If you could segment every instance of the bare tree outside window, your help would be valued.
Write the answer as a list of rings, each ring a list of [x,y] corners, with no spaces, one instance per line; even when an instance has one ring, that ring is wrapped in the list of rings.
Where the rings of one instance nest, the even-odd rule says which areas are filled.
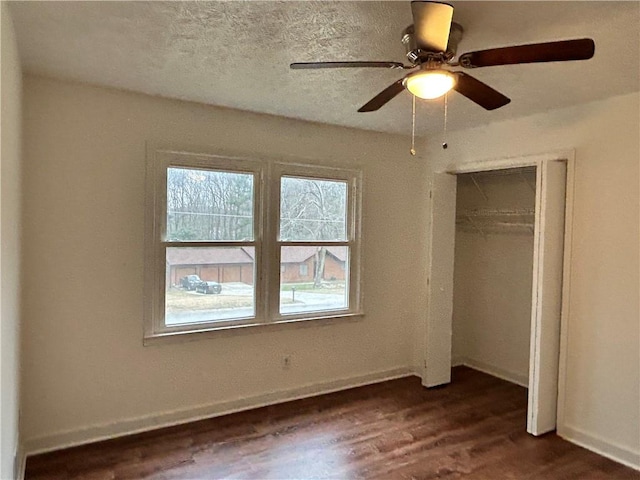
[[[253,175],[220,171],[186,169],[182,168],[169,168],[167,172],[167,241],[220,241],[249,240],[253,239]]]
[[[347,182],[320,180],[289,177],[283,177],[281,181],[280,239],[287,241],[346,241],[346,230]]]

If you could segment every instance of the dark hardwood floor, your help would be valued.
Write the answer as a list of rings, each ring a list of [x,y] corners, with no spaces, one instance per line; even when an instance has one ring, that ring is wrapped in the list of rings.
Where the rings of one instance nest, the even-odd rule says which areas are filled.
[[[452,385],[425,390],[416,376],[249,411],[32,457],[27,460],[27,479],[134,479],[145,478],[168,479],[316,479],[320,478],[367,479],[594,479],[640,479],[639,473],[567,442],[552,433],[536,439],[525,432],[527,395],[525,389],[464,367],[454,368]]]

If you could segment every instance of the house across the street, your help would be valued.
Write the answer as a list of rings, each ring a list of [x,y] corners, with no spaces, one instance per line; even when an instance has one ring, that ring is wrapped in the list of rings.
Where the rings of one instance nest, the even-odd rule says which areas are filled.
[[[251,247],[230,248],[222,247],[210,248],[168,248],[167,253],[167,285],[179,286],[181,278],[187,275],[196,274],[204,281],[215,281],[219,283],[238,282],[253,284],[255,252]],[[281,249],[281,276],[283,283],[310,282],[314,280],[314,274],[318,257],[319,248],[314,246],[288,246]],[[347,259],[347,247],[326,247],[322,280],[328,281],[345,279],[345,267]]]

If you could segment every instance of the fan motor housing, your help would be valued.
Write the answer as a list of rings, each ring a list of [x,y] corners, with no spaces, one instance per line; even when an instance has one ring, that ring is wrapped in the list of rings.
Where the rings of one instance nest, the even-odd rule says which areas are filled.
[[[415,29],[413,24],[404,29],[401,40],[405,47],[407,59],[414,64],[420,64],[429,59],[434,59],[434,57],[440,57],[442,62],[450,62],[456,55],[459,43],[462,39],[464,30],[460,24],[452,22],[446,52],[433,52],[421,50],[417,45],[415,37]]]

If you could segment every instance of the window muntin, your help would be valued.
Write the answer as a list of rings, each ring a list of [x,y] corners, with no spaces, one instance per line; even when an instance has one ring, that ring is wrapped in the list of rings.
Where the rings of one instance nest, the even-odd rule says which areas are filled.
[[[360,173],[354,170],[156,150],[148,157],[147,250],[145,291],[151,300],[145,310],[145,341],[185,333],[199,333],[242,326],[358,315],[362,313],[360,278]],[[317,277],[314,262],[294,266],[296,273],[314,280],[320,278],[322,290],[308,289],[293,300],[291,285],[285,285],[290,265],[280,262],[284,247],[311,247],[342,259],[321,277]],[[339,192],[322,209],[298,211],[300,229],[280,212],[291,213],[280,202],[291,202],[296,192],[309,196],[310,188],[325,196],[328,191]],[[234,290],[230,277],[218,277],[217,271],[229,250],[245,252],[245,259],[227,264],[230,269],[242,270],[242,285]],[[234,184],[235,210],[215,201],[215,186]],[[206,293],[204,284],[198,292],[182,287],[182,279],[189,275],[198,275],[197,280],[220,285],[220,294],[213,284]],[[328,295],[321,308],[297,303],[310,294]],[[177,263],[180,257],[191,257],[192,263]],[[309,224],[320,224],[324,228],[312,230]],[[281,229],[289,238],[282,240]],[[217,219],[225,219],[225,226]]]

